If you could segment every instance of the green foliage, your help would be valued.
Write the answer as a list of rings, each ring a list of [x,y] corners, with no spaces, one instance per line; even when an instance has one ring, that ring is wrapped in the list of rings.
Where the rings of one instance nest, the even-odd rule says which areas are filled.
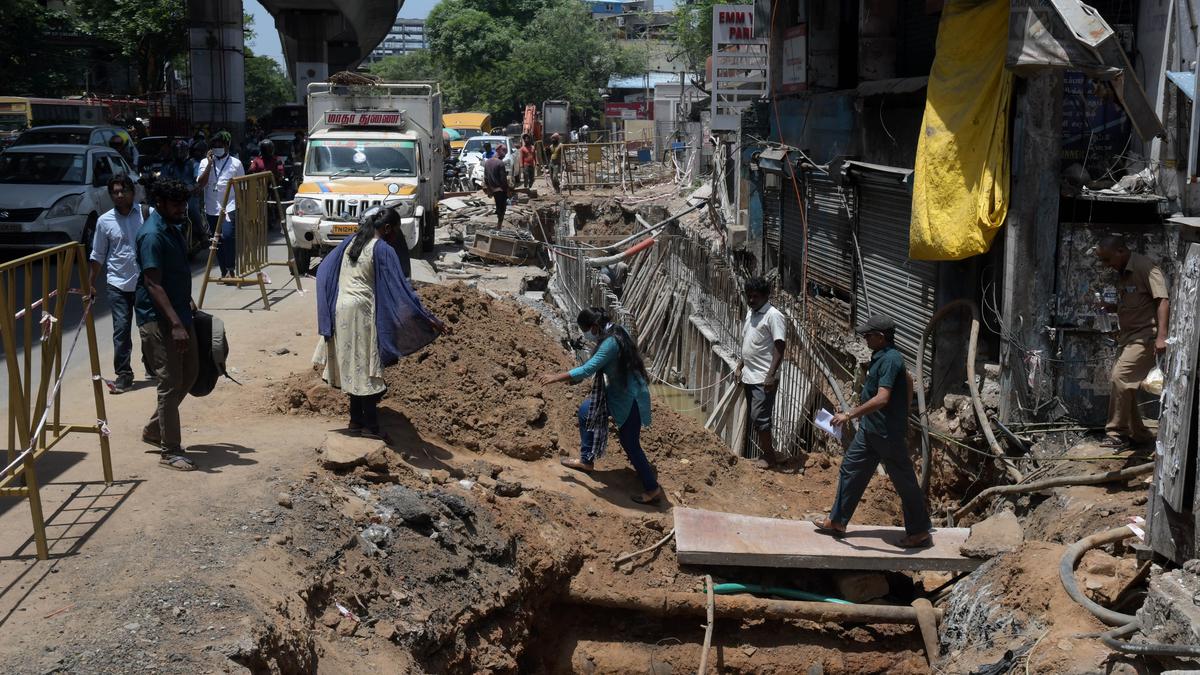
[[[175,56],[187,49],[187,26],[186,3],[179,0],[71,0],[71,14],[76,18],[80,31],[97,37],[111,44],[115,50],[132,60],[137,69],[140,92],[150,91],[155,87],[163,66]]]
[[[86,58],[83,50],[54,43],[51,35],[71,34],[75,32],[74,24],[66,14],[46,9],[36,0],[0,0],[0,94],[10,95],[59,96],[82,93]]]
[[[607,28],[592,19],[586,5],[578,0],[443,0],[431,11],[426,24],[429,40],[428,65],[442,83],[447,109],[489,111],[497,125],[518,119],[524,105],[551,99],[566,99],[581,119],[592,119],[600,108],[599,90],[605,86],[610,76],[644,72],[645,56],[619,47]],[[404,65],[415,68],[424,61]]]
[[[671,39],[683,54],[689,70],[694,73],[704,73],[707,58],[711,55],[712,39],[712,22],[713,6],[719,4],[752,4],[745,0],[698,0],[694,2],[676,7],[675,12],[676,17],[670,31]]]
[[[441,81],[443,76],[442,71],[434,61],[431,54],[428,50],[423,49],[396,56],[389,56],[371,65],[369,69],[371,73],[378,76],[387,81],[411,81],[428,80]]]
[[[294,88],[280,64],[271,57],[254,55],[251,49],[245,47],[245,80],[246,114],[261,120],[276,106],[293,101],[295,97]]]

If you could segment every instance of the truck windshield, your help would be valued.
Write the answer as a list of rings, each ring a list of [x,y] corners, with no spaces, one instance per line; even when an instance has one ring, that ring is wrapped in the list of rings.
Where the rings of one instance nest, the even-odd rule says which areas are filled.
[[[27,125],[27,117],[23,114],[0,114],[0,132],[22,131]]]
[[[362,174],[375,175],[385,171],[387,176],[416,176],[417,160],[416,141],[332,139],[311,139],[308,144],[305,174],[310,175],[353,175]]]

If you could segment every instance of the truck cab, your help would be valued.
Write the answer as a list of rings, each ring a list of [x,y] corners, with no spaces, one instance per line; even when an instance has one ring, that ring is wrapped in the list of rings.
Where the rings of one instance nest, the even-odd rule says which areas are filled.
[[[443,171],[440,94],[435,83],[385,83],[350,86],[315,83],[309,85],[309,132],[302,176],[293,204],[287,209],[287,221],[301,272],[306,272],[313,255],[325,255],[358,229],[358,222],[364,212],[375,207],[394,208],[401,217],[401,230],[412,252],[431,249],[437,222],[437,201],[441,196]]]

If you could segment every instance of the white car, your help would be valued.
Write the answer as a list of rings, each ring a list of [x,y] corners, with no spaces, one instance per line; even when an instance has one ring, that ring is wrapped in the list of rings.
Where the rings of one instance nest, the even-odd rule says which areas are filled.
[[[502,145],[507,148],[507,154],[503,160],[511,183],[516,183],[515,168],[515,146],[511,145],[509,137],[488,135],[471,137],[466,142],[459,158],[466,165],[469,176],[477,189],[483,186],[483,151],[485,143],[489,144],[493,150]]]
[[[98,146],[68,145],[24,145],[11,147],[0,154],[0,249],[44,248],[67,242],[81,242],[89,251],[98,217],[114,207],[107,191],[108,179],[123,172],[133,179],[138,197],[143,199],[144,189],[137,184],[138,175],[114,149]]]

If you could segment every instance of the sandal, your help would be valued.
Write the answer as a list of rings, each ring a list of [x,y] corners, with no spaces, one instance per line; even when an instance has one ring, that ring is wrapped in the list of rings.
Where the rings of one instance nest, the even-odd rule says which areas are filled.
[[[843,526],[839,528],[829,517],[821,521],[811,521],[818,533],[829,535],[835,538],[841,538],[846,534],[846,530]]]
[[[594,470],[594,466],[577,459],[564,459],[560,461],[561,465],[567,468],[589,474]]]
[[[1122,437],[1114,436],[1108,436],[1098,444],[1102,448],[1119,450],[1128,448],[1132,445],[1129,441]]]
[[[907,549],[912,548],[925,548],[933,546],[932,535],[929,531],[906,536],[896,542],[896,546]]]
[[[664,495],[662,488],[660,487],[655,490],[648,498],[643,495],[632,495],[631,500],[637,504],[646,505],[657,505],[662,499]]]
[[[163,454],[159,461],[159,465],[169,469],[180,471],[193,471],[197,469],[196,464],[188,458],[180,454]]]

